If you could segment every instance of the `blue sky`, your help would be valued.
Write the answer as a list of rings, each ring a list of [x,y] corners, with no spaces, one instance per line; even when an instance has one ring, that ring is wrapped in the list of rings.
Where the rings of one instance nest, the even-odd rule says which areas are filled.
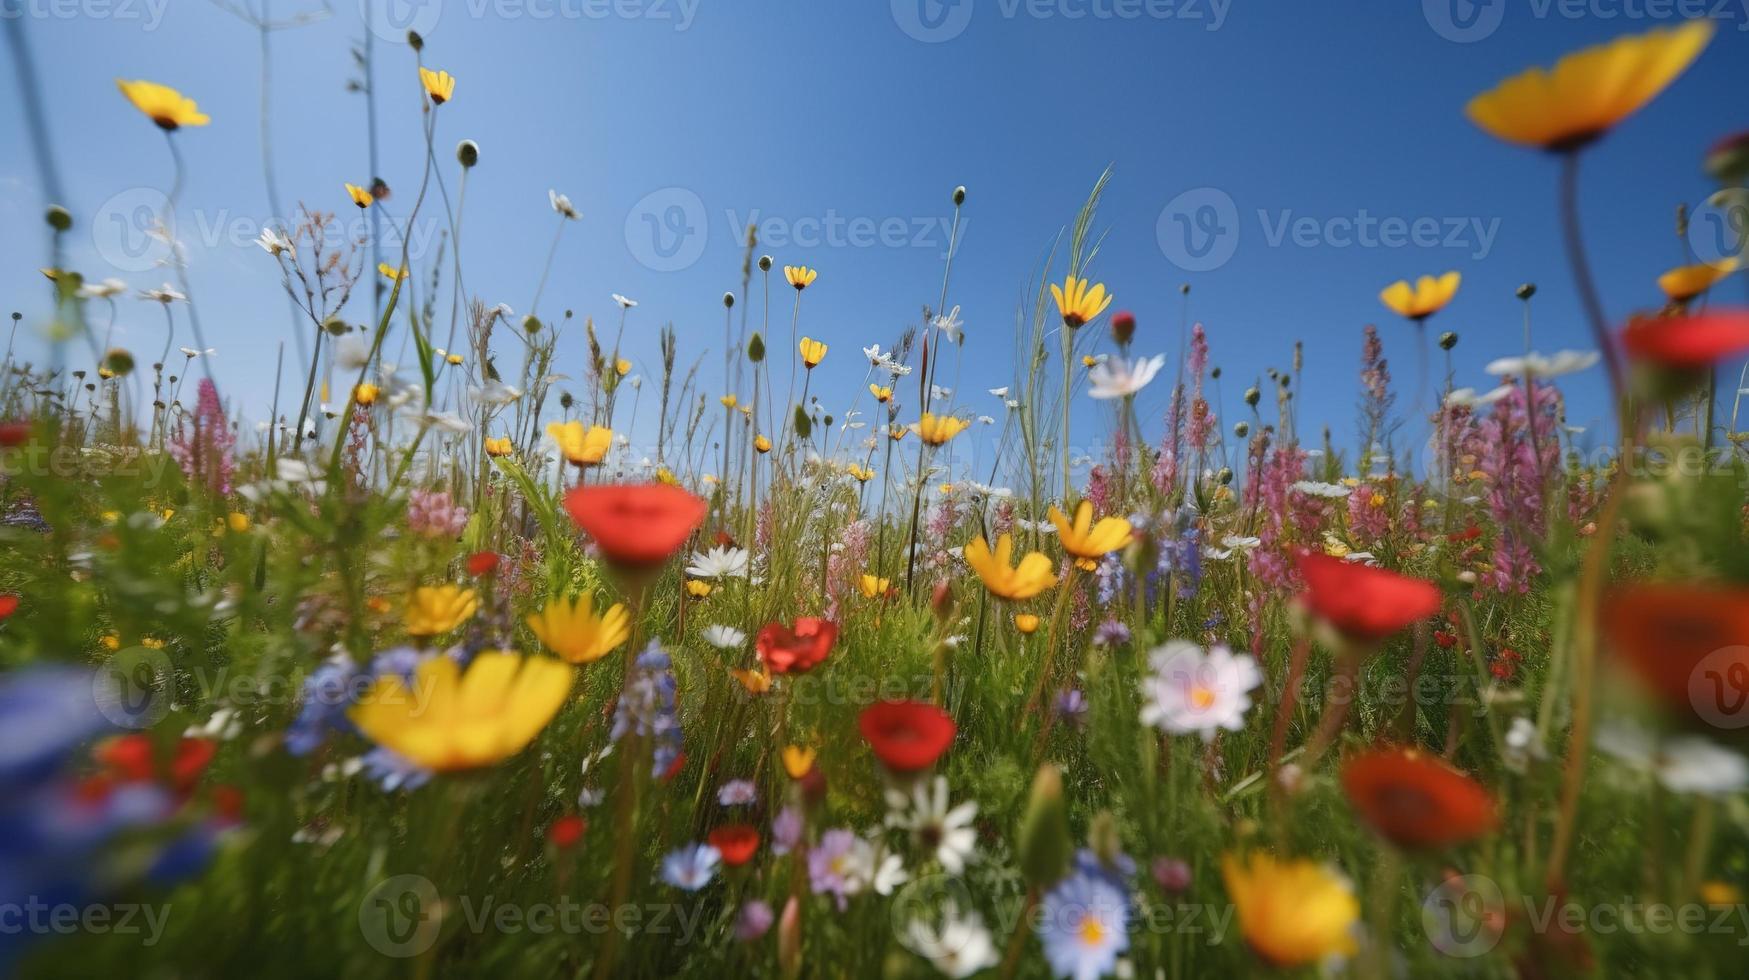
[[[938,294],[952,187],[970,188],[949,305],[960,305],[969,340],[956,403],[978,413],[998,407],[982,389],[1009,381],[1017,298],[1105,165],[1115,169],[1099,218],[1107,237],[1094,272],[1140,320],[1139,352],[1177,352],[1181,282],[1225,372],[1223,419],[1238,418],[1243,386],[1306,341],[1301,432],[1326,424],[1351,441],[1361,326],[1378,323],[1400,387],[1416,381],[1410,330],[1377,304],[1378,289],[1395,279],[1458,268],[1464,289],[1430,329],[1459,331],[1458,384],[1487,387],[1482,364],[1520,348],[1519,282],[1537,282],[1537,348],[1589,347],[1555,223],[1553,161],[1493,141],[1463,119],[1463,102],[1504,76],[1591,43],[1669,22],[1666,9],[1623,0],[1304,4],[1225,0],[901,0],[848,3],[703,0],[371,0],[427,29],[426,61],[459,77],[456,100],[439,111],[438,144],[453,194],[455,141],[477,140],[484,158],[469,180],[464,245],[467,286],[482,299],[527,312],[555,224],[547,189],[568,193],[585,219],[567,228],[540,311],[615,320],[612,292],[637,298],[626,345],[641,374],[656,372],[656,327],[673,320],[688,354],[720,364],[722,291],[739,285],[740,223],[757,213],[778,263],[808,263],[822,272],[805,299],[803,331],[833,345],[814,390],[846,391],[863,377],[862,345],[887,344]],[[274,264],[251,241],[270,215],[262,180],[257,36],[235,16],[195,0],[5,0],[20,5],[49,103],[51,137],[77,227],[68,263],[88,275],[154,287],[166,277],[118,250],[120,220],[172,179],[162,137],[115,92],[115,77],[160,80],[197,99],[214,124],[177,135],[190,165],[182,222],[196,222],[191,273],[221,389],[256,419],[264,416],[276,349],[292,330]],[[1722,29],[1705,55],[1675,86],[1586,157],[1585,228],[1612,318],[1658,302],[1653,277],[1686,257],[1672,214],[1709,193],[1700,156],[1715,139],[1749,125],[1736,94],[1749,88],[1749,14],[1708,2]],[[346,90],[366,28],[359,0],[332,0],[332,16],[273,34],[272,142],[283,197],[352,217],[340,184],[368,181],[363,97]],[[0,88],[0,294],[32,323],[44,318],[42,196],[9,62]],[[383,171],[404,217],[423,160],[414,61],[397,28],[384,22],[376,49]],[[1195,218],[1207,204],[1220,216],[1215,268],[1186,252],[1173,212]],[[145,353],[163,343],[159,310],[128,299],[117,340]],[[1571,422],[1588,425],[1604,414],[1601,372],[1568,380]],[[1367,217],[1433,234],[1417,243],[1357,236]],[[692,236],[653,247],[648,224],[678,207]],[[1157,435],[1169,385],[1156,383],[1141,399],[1149,435]],[[581,376],[581,338],[561,346],[561,369]],[[273,17],[320,10],[316,3],[274,0]],[[346,312],[358,322],[369,308],[361,296]]]

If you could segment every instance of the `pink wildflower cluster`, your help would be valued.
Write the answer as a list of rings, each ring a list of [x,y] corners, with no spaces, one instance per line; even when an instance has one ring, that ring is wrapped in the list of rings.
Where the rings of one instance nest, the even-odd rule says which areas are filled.
[[[1560,453],[1556,430],[1562,406],[1558,390],[1547,384],[1533,385],[1528,407],[1525,386],[1512,383],[1510,391],[1495,404],[1489,417],[1479,425],[1479,434],[1485,449],[1479,467],[1490,479],[1489,510],[1500,531],[1488,580],[1501,593],[1528,594],[1533,579],[1542,570],[1530,543],[1543,537],[1546,529],[1547,495],[1558,468]]]
[[[168,450],[188,480],[204,485],[213,493],[221,496],[230,493],[232,475],[235,468],[234,447],[236,438],[225,415],[215,386],[209,378],[199,382],[197,407],[190,423],[180,419]]]
[[[433,539],[452,539],[460,535],[467,523],[468,513],[466,508],[456,503],[447,491],[412,490],[410,494],[407,521],[409,530],[417,536]]]

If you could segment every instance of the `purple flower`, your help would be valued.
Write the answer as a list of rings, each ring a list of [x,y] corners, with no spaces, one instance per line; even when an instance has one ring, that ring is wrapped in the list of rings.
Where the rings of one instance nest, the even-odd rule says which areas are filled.
[[[1091,980],[1114,973],[1118,956],[1128,948],[1127,920],[1128,906],[1126,895],[1108,877],[1077,870],[1044,896],[1036,928],[1048,962],[1055,976]]]
[[[199,384],[197,408],[192,417],[192,432],[180,418],[169,447],[170,454],[190,481],[205,484],[212,493],[221,496],[231,493],[231,477],[235,467],[234,456],[235,435],[220,403],[216,388],[210,379],[202,379]]]
[[[1163,891],[1174,894],[1182,893],[1188,890],[1193,880],[1192,871],[1188,863],[1178,858],[1159,856],[1153,860],[1151,870],[1153,878]]]
[[[809,850],[807,857],[810,885],[814,894],[833,894],[840,911],[845,907],[847,897],[855,891],[854,860],[858,839],[853,831],[841,828],[824,831],[817,846]]]
[[[756,941],[765,935],[774,921],[774,913],[767,902],[755,899],[745,903],[740,907],[734,929],[735,938],[742,942]]]
[[[447,491],[415,490],[410,492],[407,519],[409,530],[416,535],[433,539],[454,538],[460,535],[467,525],[468,510],[455,502]]]
[[[678,758],[682,747],[682,735],[675,707],[676,686],[669,657],[657,642],[653,641],[636,659],[616,708],[610,738],[616,742],[629,733],[648,738],[654,742],[653,771],[657,777],[664,776]]]
[[[1089,707],[1085,695],[1078,689],[1067,689],[1058,694],[1055,701],[1055,710],[1065,722],[1077,726],[1083,723]]]
[[[1093,640],[1094,645],[1107,648],[1121,646],[1131,642],[1131,632],[1125,624],[1115,619],[1108,619],[1100,624],[1095,633]]]
[[[719,803],[725,807],[749,805],[755,802],[757,798],[757,791],[755,785],[751,780],[743,779],[736,779],[726,783],[719,789],[718,796]]]
[[[801,812],[793,806],[785,806],[773,820],[771,849],[773,854],[778,855],[788,854],[798,846],[801,840],[804,824]]]

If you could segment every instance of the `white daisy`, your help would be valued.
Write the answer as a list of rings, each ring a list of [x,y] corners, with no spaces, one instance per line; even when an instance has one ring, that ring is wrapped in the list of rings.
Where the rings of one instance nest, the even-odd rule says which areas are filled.
[[[741,630],[725,625],[712,625],[704,629],[701,634],[705,642],[718,649],[727,650],[742,648],[746,641],[746,634]]]
[[[629,309],[638,306],[638,302],[615,292],[612,296],[613,301],[624,309]]]
[[[955,903],[950,900],[944,906],[939,930],[919,920],[911,920],[900,938],[908,948],[931,963],[940,973],[954,980],[961,980],[999,964],[999,957],[991,935],[976,911],[962,916]]]
[[[1133,363],[1121,358],[1109,358],[1101,361],[1089,371],[1090,390],[1089,395],[1095,399],[1108,400],[1133,395],[1149,384],[1165,364],[1167,358],[1162,354],[1147,359],[1137,358]]]
[[[1205,740],[1212,740],[1217,729],[1240,730],[1252,702],[1250,692],[1262,684],[1263,677],[1254,659],[1245,654],[1235,654],[1222,644],[1210,647],[1206,653],[1193,643],[1175,639],[1150,654],[1151,675],[1140,681],[1145,702],[1140,714],[1141,721],[1169,733],[1200,733]]]
[[[909,795],[891,788],[885,793],[889,812],[885,820],[886,826],[907,830],[921,849],[935,858],[947,873],[958,876],[976,856],[976,832],[971,825],[978,811],[976,801],[969,801],[950,807],[947,778],[937,775],[932,782],[919,782]]]
[[[729,577],[748,577],[750,562],[750,554],[747,549],[718,545],[706,552],[694,552],[686,573],[690,576],[701,579],[713,579]]]
[[[549,194],[549,201],[554,211],[571,220],[577,220],[580,216],[567,196],[550,189]]]
[[[1485,367],[1486,373],[1498,376],[1530,376],[1542,378],[1553,378],[1585,370],[1597,364],[1600,359],[1600,353],[1593,351],[1562,350],[1546,357],[1534,351],[1520,357],[1499,358]]]

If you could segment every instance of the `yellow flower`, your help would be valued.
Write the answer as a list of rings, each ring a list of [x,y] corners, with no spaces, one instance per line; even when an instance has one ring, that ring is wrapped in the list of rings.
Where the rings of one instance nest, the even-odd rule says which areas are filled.
[[[750,694],[759,695],[769,692],[772,682],[772,676],[762,666],[755,669],[730,668],[729,672]]]
[[[354,400],[358,405],[367,406],[373,405],[381,392],[377,385],[369,383],[359,383],[354,390]]]
[[[1743,903],[1743,894],[1738,888],[1726,882],[1715,880],[1710,880],[1700,884],[1698,891],[1703,902],[1710,906],[1735,906]]]
[[[938,486],[938,492],[944,496],[952,495],[955,489],[954,484],[950,483],[943,483]]]
[[[1734,257],[1717,262],[1695,264],[1672,269],[1659,277],[1658,284],[1671,302],[1680,303],[1686,302],[1704,293],[1715,284],[1731,275],[1740,267],[1740,260]]]
[[[140,645],[149,649],[162,650],[165,646],[165,641],[159,638],[147,637],[143,637],[140,642]]]
[[[813,767],[817,756],[817,749],[791,744],[786,745],[782,751],[782,761],[786,772],[792,780],[799,780],[806,776]]]
[[[1089,279],[1067,276],[1062,287],[1052,283],[1051,291],[1064,322],[1069,328],[1077,328],[1097,317],[1109,307],[1114,297],[1108,294],[1103,284],[1090,285]]]
[[[628,359],[620,358],[615,360],[615,371],[618,376],[623,377],[628,374],[632,367],[631,363]]]
[[[1100,358],[1092,355],[1083,355],[1082,362],[1084,367],[1091,368],[1100,363]]]
[[[427,68],[420,67],[419,74],[424,87],[434,104],[441,105],[453,98],[455,79],[446,71],[433,71]]]
[[[600,464],[611,446],[613,432],[604,426],[593,425],[586,428],[581,421],[573,420],[565,423],[552,422],[547,425],[546,433],[558,446],[561,453],[567,461],[579,467]]]
[[[586,594],[569,600],[555,599],[547,603],[540,613],[527,616],[525,622],[543,644],[566,661],[580,665],[598,660],[625,642],[630,636],[630,616],[624,604],[615,604],[599,615],[595,614],[593,597]]]
[[[514,447],[509,437],[487,437],[484,441],[484,449],[488,456],[497,457],[507,457],[513,454]]]
[[[209,124],[210,117],[199,111],[195,101],[184,96],[174,88],[142,80],[129,81],[118,79],[117,84],[122,94],[141,112],[166,131],[173,131],[185,126],[197,127]]]
[[[896,442],[901,441],[910,429],[904,426],[897,424],[890,425],[888,432],[890,439]]]
[[[943,415],[939,416],[929,413],[923,413],[919,422],[911,425],[910,430],[916,432],[923,441],[933,446],[941,446],[969,427],[969,422],[956,416]]]
[[[345,188],[353,203],[361,210],[369,208],[374,201],[374,197],[368,189],[346,182]]]
[[[882,578],[872,574],[861,574],[859,581],[859,589],[866,598],[872,599],[886,593],[890,587],[890,579]]]
[[[1352,549],[1345,543],[1331,535],[1326,534],[1324,540],[1324,551],[1326,555],[1336,558],[1345,558],[1350,554]]]
[[[1421,321],[1437,312],[1450,302],[1455,295],[1461,282],[1461,274],[1455,270],[1436,278],[1429,275],[1422,275],[1412,287],[1408,281],[1398,281],[1382,290],[1379,298],[1383,304],[1399,315],[1414,321]]]
[[[1630,35],[1565,56],[1550,70],[1532,68],[1473,98],[1465,112],[1476,125],[1502,141],[1563,152],[1584,146],[1655,98],[1697,58],[1714,34],[1711,22],[1701,19],[1639,35]]]
[[[479,654],[464,674],[455,660],[439,655],[422,662],[410,684],[393,672],[380,677],[348,716],[367,737],[419,766],[441,772],[491,765],[521,751],[546,727],[569,695],[575,672],[557,661],[536,657],[525,658],[513,652],[496,651]]]
[[[116,651],[120,649],[121,643],[119,636],[112,634],[102,638],[102,645],[107,649],[111,651]]]
[[[989,592],[1001,598],[1016,600],[1030,599],[1057,583],[1052,561],[1040,552],[1033,552],[1024,556],[1017,566],[1011,566],[1014,544],[1011,534],[1002,534],[998,540],[993,554],[986,538],[978,537],[966,545],[963,554],[967,563],[978,576]]]
[[[816,366],[821,362],[828,351],[828,347],[825,343],[813,340],[804,336],[798,344],[800,355],[805,366],[810,369]]]
[[[753,444],[756,451],[762,454],[770,452],[773,445],[771,441],[766,435],[760,434],[754,440]]]
[[[1040,617],[1033,614],[1021,613],[1014,616],[1014,625],[1020,633],[1029,635],[1037,631],[1040,625]]]
[[[800,292],[814,282],[818,274],[817,270],[804,266],[785,266],[784,270],[787,282]]]
[[[380,275],[392,282],[405,281],[409,275],[409,271],[405,268],[398,268],[387,263],[379,263],[378,270]]]
[[[677,486],[679,481],[673,471],[667,467],[663,466],[658,468],[656,474],[657,481],[666,485]]]
[[[1222,857],[1222,874],[1226,889],[1236,908],[1242,934],[1256,952],[1275,966],[1290,967],[1313,963],[1333,954],[1352,956],[1357,950],[1352,930],[1360,909],[1349,882],[1314,862],[1301,860],[1279,861],[1266,854],[1252,854],[1243,861],[1231,854]]]
[[[869,386],[869,391],[879,403],[886,403],[890,401],[893,395],[893,391],[891,387],[885,387],[871,383]]]
[[[733,394],[728,394],[723,396],[719,399],[722,405],[727,409],[735,409],[738,403],[738,397]]]
[[[411,636],[422,637],[445,633],[455,629],[474,615],[478,605],[477,595],[474,590],[461,588],[451,583],[440,586],[415,588],[408,598],[403,615],[406,630]]]
[[[689,580],[685,583],[688,594],[696,598],[703,598],[708,596],[712,592],[712,587],[710,583],[698,580]]]
[[[1069,554],[1077,558],[1095,561],[1128,544],[1132,534],[1132,526],[1127,519],[1119,517],[1105,517],[1094,523],[1092,501],[1083,500],[1077,505],[1073,523],[1055,506],[1051,507],[1047,516],[1057,528],[1064,550]]]
[[[233,533],[245,533],[251,528],[251,522],[248,516],[240,512],[230,512],[226,519],[227,526]]]
[[[875,474],[871,467],[863,466],[852,463],[846,469],[847,473],[859,482],[865,483],[872,479]]]
[[[463,359],[462,355],[455,353],[449,353],[445,359],[447,364],[454,366],[458,366],[463,363]]]

